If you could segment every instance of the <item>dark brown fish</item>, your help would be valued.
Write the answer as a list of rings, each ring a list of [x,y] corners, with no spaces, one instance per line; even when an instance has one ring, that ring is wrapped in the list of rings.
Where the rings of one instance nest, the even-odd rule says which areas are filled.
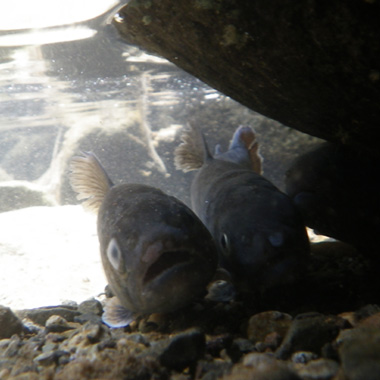
[[[175,151],[175,165],[185,171],[199,169],[194,178],[191,187],[192,208],[209,229],[217,243],[220,264],[232,273],[236,286],[243,291],[264,290],[276,285],[294,280],[298,273],[303,270],[309,251],[309,242],[302,219],[289,197],[280,191],[261,175],[261,161],[254,131],[250,127],[242,126],[236,130],[228,151],[222,154],[219,148],[214,156],[211,155],[202,134],[194,126],[182,136],[183,142]]]
[[[103,317],[104,321],[113,327],[119,327],[130,323],[137,314],[144,314],[173,311],[185,305],[204,292],[216,269],[217,255],[215,244],[208,230],[191,210],[176,198],[167,195],[158,189],[143,184],[129,184],[113,185],[107,174],[94,154],[85,152],[82,157],[73,157],[71,164],[71,185],[78,194],[78,199],[86,199],[84,206],[98,212],[98,233],[103,267],[110,286],[117,299],[110,302]]]

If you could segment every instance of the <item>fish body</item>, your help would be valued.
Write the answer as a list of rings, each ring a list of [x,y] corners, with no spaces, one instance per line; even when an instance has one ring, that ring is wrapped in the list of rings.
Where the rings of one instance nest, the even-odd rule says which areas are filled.
[[[192,208],[209,229],[214,238],[218,248],[220,265],[230,271],[237,286],[241,291],[265,290],[278,284],[291,282],[304,267],[309,251],[309,243],[302,219],[289,197],[280,191],[271,183],[261,175],[261,160],[254,132],[250,127],[240,126],[234,135],[228,151],[223,153],[218,149],[216,154],[212,157],[200,132],[193,128],[183,136],[183,144],[176,149],[176,166],[185,170],[199,169],[194,178],[191,187],[191,196]],[[197,155],[197,159],[191,155]]]
[[[106,312],[106,322],[113,326],[120,326],[120,316],[124,315],[126,320],[132,320],[134,315],[173,311],[187,304],[205,290],[216,269],[217,255],[215,244],[208,230],[194,213],[180,201],[156,188],[140,184],[129,184],[113,185],[100,163],[92,153],[85,153],[83,157],[75,157],[72,161],[71,185],[81,199],[86,199],[84,206],[98,212],[97,227],[103,268],[112,291],[117,298]]]

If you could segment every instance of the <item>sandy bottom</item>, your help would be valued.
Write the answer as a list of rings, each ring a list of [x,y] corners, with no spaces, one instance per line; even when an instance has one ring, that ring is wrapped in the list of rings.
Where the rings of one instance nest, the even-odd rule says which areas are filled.
[[[56,305],[69,300],[80,302],[103,293],[106,282],[102,267],[96,230],[96,216],[84,211],[81,206],[61,206],[59,207],[33,207],[0,214],[0,304],[15,309],[31,308],[52,305]]]

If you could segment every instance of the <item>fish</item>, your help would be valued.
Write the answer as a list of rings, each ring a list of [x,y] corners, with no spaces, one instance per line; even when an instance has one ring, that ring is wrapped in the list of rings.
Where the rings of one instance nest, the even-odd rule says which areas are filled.
[[[301,216],[290,198],[262,176],[262,158],[254,130],[249,126],[238,126],[227,151],[223,152],[218,144],[212,156],[204,136],[196,125],[191,124],[181,136],[182,142],[175,150],[175,168],[185,171],[197,170],[191,184],[190,193],[192,208],[213,235],[218,249],[218,261],[220,266],[230,272],[237,290],[242,293],[263,292],[276,286],[296,281],[305,269],[309,257],[310,245],[305,226]]]
[[[380,232],[379,173],[377,169],[380,164],[379,157],[373,157],[351,146],[347,146],[329,142],[325,142],[317,144],[301,155],[295,158],[286,172],[285,183],[285,191],[291,197],[303,216],[306,225],[319,234],[328,236],[355,246],[363,255],[377,259],[378,245],[377,237]]]
[[[191,209],[178,199],[165,193],[157,188],[142,184],[122,184],[114,185],[95,154],[91,152],[85,152],[80,156],[73,157],[70,164],[70,182],[84,208],[97,213],[97,228],[102,264],[108,283],[115,298],[111,298],[107,303],[102,317],[104,322],[112,327],[121,327],[129,324],[138,317],[153,313],[167,313],[179,309],[206,292],[206,287],[213,276],[217,265],[217,251],[215,243],[209,231]]]

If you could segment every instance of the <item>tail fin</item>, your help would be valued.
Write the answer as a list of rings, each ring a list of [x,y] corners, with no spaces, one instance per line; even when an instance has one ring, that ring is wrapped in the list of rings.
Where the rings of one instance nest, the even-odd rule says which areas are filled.
[[[208,160],[212,159],[212,156],[209,150],[203,134],[194,124],[190,124],[190,128],[184,131],[181,137],[182,142],[175,150],[175,155],[174,160],[176,168],[182,170],[186,172],[198,169]]]
[[[76,156],[72,158],[70,165],[71,172],[70,175],[70,182],[73,189],[77,194],[77,199],[80,200],[86,199],[82,204],[85,209],[97,212],[107,192],[113,184],[96,156],[91,152],[82,152],[83,156]]]

